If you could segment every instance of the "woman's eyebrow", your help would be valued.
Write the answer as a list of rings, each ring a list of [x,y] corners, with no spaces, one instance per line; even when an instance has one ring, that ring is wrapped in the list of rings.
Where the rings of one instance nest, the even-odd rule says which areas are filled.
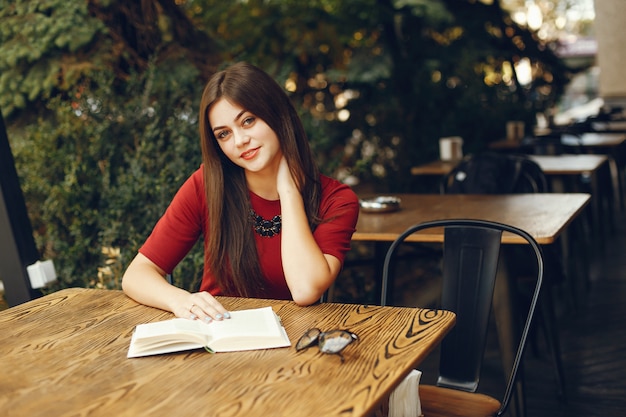
[[[236,115],[233,121],[235,122],[239,120],[243,114],[247,112],[248,111],[244,109]],[[212,129],[214,132],[218,130],[226,128],[226,126],[217,126]]]
[[[238,113],[234,120],[235,121],[239,120],[243,114],[247,112],[248,111],[244,109],[239,113]]]

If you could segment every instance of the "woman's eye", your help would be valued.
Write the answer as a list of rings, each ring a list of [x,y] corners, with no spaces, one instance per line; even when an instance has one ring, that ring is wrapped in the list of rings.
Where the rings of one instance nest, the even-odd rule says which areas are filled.
[[[250,117],[246,117],[243,121],[242,124],[245,126],[251,125],[255,120],[255,118],[251,116],[248,116]]]
[[[216,137],[216,139],[220,140],[225,139],[228,135],[228,131],[220,131],[215,135]]]

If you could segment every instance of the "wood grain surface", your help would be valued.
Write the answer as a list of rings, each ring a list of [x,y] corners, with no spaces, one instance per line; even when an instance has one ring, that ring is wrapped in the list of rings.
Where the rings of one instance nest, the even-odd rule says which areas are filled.
[[[293,345],[304,331],[312,327],[328,330],[337,328],[348,329],[358,334],[360,340],[344,349],[345,363],[336,355],[321,354],[315,346],[299,353],[293,347],[258,351],[210,354],[201,350],[131,359],[126,358],[131,335],[136,324],[171,318],[171,313],[137,304],[119,291],[84,289],[66,289],[0,312],[0,360],[3,372],[0,382],[0,415],[13,416],[341,416],[364,416],[372,413],[411,369],[419,364],[453,326],[456,317],[448,311],[326,303],[302,308],[288,301],[219,297],[224,306],[233,310],[271,305],[281,318]]]
[[[574,193],[537,193],[533,194],[498,195],[408,194],[396,194],[401,200],[401,210],[390,213],[360,213],[356,230],[352,239],[359,241],[393,241],[411,225],[431,220],[448,219],[479,219],[495,221],[519,227],[529,233],[541,244],[551,244],[581,212],[590,200],[590,194]],[[425,242],[443,242],[443,229],[432,229],[409,236],[406,241]],[[508,233],[503,233],[502,243],[527,243],[521,238]]]

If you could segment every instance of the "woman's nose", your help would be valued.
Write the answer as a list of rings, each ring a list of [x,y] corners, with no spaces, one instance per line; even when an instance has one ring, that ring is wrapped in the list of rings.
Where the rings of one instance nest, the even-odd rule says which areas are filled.
[[[246,144],[250,141],[250,136],[246,133],[235,133],[234,138],[235,136],[235,142],[236,146],[242,146]]]

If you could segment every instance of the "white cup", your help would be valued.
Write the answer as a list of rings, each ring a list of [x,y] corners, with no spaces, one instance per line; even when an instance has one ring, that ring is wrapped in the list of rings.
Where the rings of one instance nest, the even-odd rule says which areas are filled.
[[[462,149],[463,143],[463,139],[457,135],[452,137],[444,137],[439,139],[439,143],[440,159],[444,161],[459,160],[463,158],[463,153]]]

